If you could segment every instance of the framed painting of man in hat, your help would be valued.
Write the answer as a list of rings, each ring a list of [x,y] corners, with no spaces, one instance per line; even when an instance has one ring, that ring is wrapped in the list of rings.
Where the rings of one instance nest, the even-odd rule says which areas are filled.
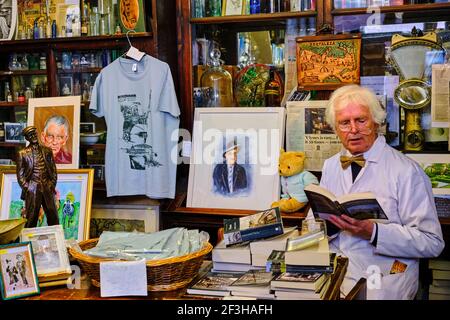
[[[278,170],[279,151],[283,144],[284,120],[284,108],[197,108],[195,112],[195,121],[193,133],[187,202],[187,207],[204,208],[213,208],[259,210],[269,209],[272,202],[278,200],[280,188]]]

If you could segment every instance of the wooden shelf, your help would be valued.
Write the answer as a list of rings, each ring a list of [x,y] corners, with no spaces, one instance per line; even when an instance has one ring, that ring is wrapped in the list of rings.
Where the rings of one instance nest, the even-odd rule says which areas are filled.
[[[47,75],[47,70],[17,70],[13,71],[0,71],[0,77],[13,76],[24,76],[43,75]]]
[[[409,12],[418,12],[425,13],[428,11],[440,10],[445,9],[450,9],[450,2],[445,3],[421,4],[408,5],[394,6],[386,6],[378,7],[381,13]],[[372,12],[367,10],[369,8],[347,8],[345,9],[335,9],[331,11],[331,15],[354,15],[371,14]]]
[[[28,106],[28,102],[0,102],[0,108],[4,108],[21,107],[26,107]]]
[[[64,74],[83,73],[100,73],[102,69],[103,68],[97,67],[92,67],[94,68],[88,67],[90,68],[86,68],[80,67],[82,68],[74,69],[58,69],[58,74]]]
[[[81,144],[80,142],[80,148],[83,148],[88,149],[88,148],[92,149],[105,150],[106,148],[106,144],[98,143],[100,144]]]
[[[5,142],[0,142],[0,147],[11,148],[17,147],[21,147],[25,146],[25,142],[21,143]]]
[[[307,17],[313,17],[317,15],[317,11],[302,11],[298,12],[288,12],[272,13],[264,14],[242,15],[223,16],[217,17],[193,18],[189,19],[191,24],[212,24],[235,23],[255,22],[268,21],[277,21],[296,18]]]
[[[0,50],[5,49],[9,51],[15,47],[25,47],[27,46],[34,51],[38,51],[35,49],[51,45],[56,49],[66,49],[68,44],[72,47],[78,48],[85,47],[87,43],[92,43],[94,47],[98,48],[99,43],[105,41],[109,42],[120,41],[124,41],[128,42],[126,34],[122,34],[116,35],[93,36],[79,37],[70,37],[56,38],[34,39],[20,40],[0,41]],[[131,33],[128,35],[130,39],[137,38],[153,38],[153,32],[140,32],[138,33]]]

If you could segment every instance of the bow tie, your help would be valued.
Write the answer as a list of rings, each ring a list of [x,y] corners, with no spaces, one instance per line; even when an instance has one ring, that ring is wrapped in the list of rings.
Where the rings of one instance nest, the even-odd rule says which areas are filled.
[[[365,164],[365,160],[363,156],[361,155],[353,157],[343,156],[340,157],[340,159],[341,165],[344,170],[350,166],[352,162],[356,163],[358,165],[362,168]]]

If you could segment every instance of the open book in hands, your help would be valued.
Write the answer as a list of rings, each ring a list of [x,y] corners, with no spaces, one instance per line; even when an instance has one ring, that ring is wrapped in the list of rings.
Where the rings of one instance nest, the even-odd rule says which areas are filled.
[[[387,222],[388,218],[381,207],[374,194],[370,192],[360,193],[352,193],[337,197],[328,190],[318,185],[310,184],[304,188],[305,193],[309,201],[313,213],[326,221],[329,215],[336,215],[338,216],[344,214],[355,219],[362,220],[369,219],[376,220],[380,222]]]

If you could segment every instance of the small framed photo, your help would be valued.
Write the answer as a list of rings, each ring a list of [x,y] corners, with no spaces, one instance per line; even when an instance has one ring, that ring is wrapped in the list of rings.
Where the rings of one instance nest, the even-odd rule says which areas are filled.
[[[4,123],[5,135],[5,142],[9,142],[18,143],[23,142],[25,141],[22,132],[23,129],[25,124],[23,123],[14,123],[6,122]]]
[[[60,79],[60,95],[63,96],[71,96],[73,93],[73,80],[71,76],[61,76]]]
[[[35,263],[39,280],[63,274],[71,274],[71,268],[65,243],[64,232],[61,225],[56,225],[52,226],[22,229],[21,238],[20,238],[22,242],[31,242],[32,246]]]
[[[159,208],[157,205],[153,206],[133,205],[97,205],[92,208],[92,213],[90,221],[90,238],[98,238],[105,231],[121,231],[130,232],[134,231],[150,233],[151,232],[155,232],[159,230]]]
[[[81,122],[80,125],[80,133],[95,133],[96,131],[96,126],[94,122]]]
[[[9,40],[13,39],[16,29],[18,15],[17,0],[4,0],[0,2],[0,17],[3,17],[2,22],[0,30],[0,40]]]
[[[105,166],[100,164],[93,164],[88,166],[88,167],[94,169],[94,181],[104,181],[105,179],[105,175],[104,170],[105,172]]]
[[[21,242],[23,243],[18,243],[0,246],[0,287],[3,300],[6,300],[14,299],[39,294],[40,290],[31,244],[30,242]]]
[[[244,12],[245,8],[246,0],[224,0],[223,3],[223,9],[222,7],[223,16],[236,15],[242,15]]]

